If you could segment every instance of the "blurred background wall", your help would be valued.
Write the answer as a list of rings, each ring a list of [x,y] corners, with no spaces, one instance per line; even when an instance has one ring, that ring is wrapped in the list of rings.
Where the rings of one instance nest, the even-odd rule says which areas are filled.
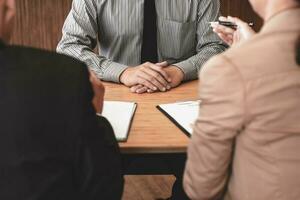
[[[17,16],[15,22],[15,26],[11,44],[15,44],[28,46],[51,50],[55,50],[57,44],[61,37],[61,30],[65,19],[69,11],[71,6],[72,0],[16,0],[17,12]],[[235,16],[239,17],[248,22],[254,22],[256,31],[260,29],[262,22],[254,13],[247,0],[220,0],[222,5],[222,15],[226,16],[228,15]]]

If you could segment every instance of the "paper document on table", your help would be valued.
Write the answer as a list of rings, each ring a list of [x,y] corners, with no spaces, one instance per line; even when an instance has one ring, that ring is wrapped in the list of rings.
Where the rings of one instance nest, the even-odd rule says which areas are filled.
[[[183,131],[189,135],[192,135],[193,131],[193,126],[199,114],[200,101],[184,101],[186,102],[181,102],[166,104],[162,104],[157,106],[158,109],[162,112],[174,123]]]
[[[112,126],[116,137],[118,141],[126,141],[128,136],[131,124],[137,105],[136,103],[132,102],[111,101],[104,101],[104,103],[102,115],[103,116],[108,119]]]

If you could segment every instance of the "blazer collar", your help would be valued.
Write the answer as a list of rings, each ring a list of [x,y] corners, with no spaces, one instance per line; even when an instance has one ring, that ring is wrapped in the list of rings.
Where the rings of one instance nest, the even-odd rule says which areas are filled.
[[[261,32],[265,33],[281,31],[295,31],[299,30],[300,32],[300,25],[299,21],[300,17],[300,9],[298,6],[297,8],[286,10],[279,13],[275,15],[267,21],[266,20],[265,24],[262,29]]]

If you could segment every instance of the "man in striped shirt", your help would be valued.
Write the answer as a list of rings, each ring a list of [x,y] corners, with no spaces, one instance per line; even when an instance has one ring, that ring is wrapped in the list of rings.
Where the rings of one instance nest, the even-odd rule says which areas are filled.
[[[224,51],[226,46],[212,31],[209,27],[208,22],[218,20],[220,5],[219,0],[120,0],[73,0],[72,8],[65,22],[63,29],[63,36],[57,48],[58,52],[72,56],[86,63],[92,71],[94,71],[99,79],[106,81],[121,83],[131,88],[132,92],[142,93],[146,92],[165,91],[177,86],[182,82],[197,79],[200,68],[209,58]],[[100,54],[93,53],[98,41]]]

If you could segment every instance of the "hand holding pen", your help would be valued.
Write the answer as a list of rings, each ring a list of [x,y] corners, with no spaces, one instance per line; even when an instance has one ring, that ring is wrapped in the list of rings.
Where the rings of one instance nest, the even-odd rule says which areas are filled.
[[[249,24],[237,18],[232,17],[228,16],[230,17],[220,17],[218,21],[216,22],[210,22],[211,26],[212,27],[214,32],[217,33],[220,38],[226,43],[230,46],[232,46],[247,40],[252,37],[255,33],[251,26],[253,26],[253,22]]]

